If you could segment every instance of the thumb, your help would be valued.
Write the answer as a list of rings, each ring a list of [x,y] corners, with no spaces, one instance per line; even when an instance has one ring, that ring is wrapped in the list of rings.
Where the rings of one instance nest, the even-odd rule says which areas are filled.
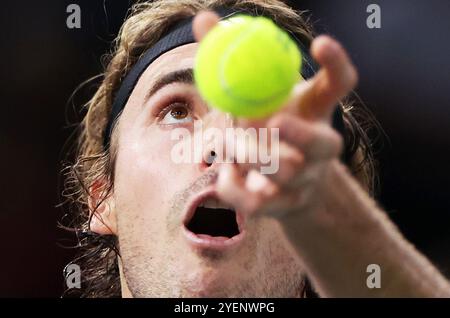
[[[219,17],[215,12],[209,11],[200,11],[195,17],[192,24],[193,33],[195,38],[197,42],[200,42],[205,36],[219,21]]]

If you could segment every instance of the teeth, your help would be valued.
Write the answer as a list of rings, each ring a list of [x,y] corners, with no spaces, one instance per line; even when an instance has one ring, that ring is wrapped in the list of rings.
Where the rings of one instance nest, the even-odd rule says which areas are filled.
[[[209,208],[214,209],[226,209],[233,210],[234,212],[234,208],[231,206],[227,205],[219,200],[215,198],[208,198],[199,205],[199,207]]]

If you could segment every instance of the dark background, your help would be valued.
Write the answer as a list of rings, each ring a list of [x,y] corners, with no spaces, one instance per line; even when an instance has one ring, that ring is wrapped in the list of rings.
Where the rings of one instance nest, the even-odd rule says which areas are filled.
[[[61,209],[55,207],[60,201],[58,190],[59,171],[63,145],[73,128],[67,128],[67,117],[72,123],[79,119],[67,104],[70,95],[81,82],[101,72],[101,56],[106,53],[126,14],[130,1],[108,0],[57,1],[2,1],[0,12],[1,36],[0,64],[1,97],[0,138],[1,142],[0,257],[0,296],[24,297],[60,297],[63,287],[63,267],[70,259],[73,251],[61,249],[56,243],[67,237],[55,227],[62,214]],[[439,267],[446,275],[450,276],[450,200],[449,196],[450,162],[450,59],[450,1],[446,0],[355,0],[339,1],[289,1],[300,9],[309,9],[317,30],[331,34],[340,40],[348,50],[360,73],[360,83],[357,91],[381,124],[389,138],[379,150],[381,191],[378,200],[407,237]],[[366,8],[371,3],[379,4],[382,10],[382,29],[368,29],[366,25]],[[82,28],[70,30],[66,26],[66,8],[71,2],[81,6]],[[95,85],[91,85],[74,99],[75,110],[95,91]]]

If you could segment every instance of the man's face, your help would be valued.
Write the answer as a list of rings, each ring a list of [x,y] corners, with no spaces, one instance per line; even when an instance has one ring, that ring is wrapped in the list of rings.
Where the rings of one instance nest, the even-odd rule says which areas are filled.
[[[209,164],[205,162],[176,163],[173,159],[173,147],[181,141],[171,139],[171,132],[178,128],[187,128],[191,135],[195,135],[194,122],[202,121],[204,129],[211,127],[222,129],[230,125],[228,117],[209,109],[190,80],[189,72],[178,72],[178,76],[166,77],[170,72],[192,70],[198,44],[194,43],[176,48],[166,53],[153,62],[142,75],[131,96],[121,117],[118,132],[118,152],[115,170],[114,191],[112,199],[117,220],[117,232],[121,254],[122,286],[124,296],[145,297],[190,297],[297,296],[301,285],[301,267],[276,221],[266,218],[248,219],[239,212],[215,199],[214,189],[220,163]],[[206,141],[202,145],[205,157],[215,149]]]

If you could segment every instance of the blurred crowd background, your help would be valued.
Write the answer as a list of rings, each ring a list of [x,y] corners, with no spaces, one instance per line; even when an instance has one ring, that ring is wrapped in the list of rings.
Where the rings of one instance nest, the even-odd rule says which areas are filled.
[[[56,228],[64,212],[56,206],[61,202],[59,190],[61,161],[64,157],[63,146],[73,129],[73,124],[80,120],[80,107],[95,92],[96,84],[89,85],[68,104],[69,97],[80,83],[102,71],[101,56],[108,52],[131,3],[126,0],[56,0],[52,1],[2,1],[0,13],[1,37],[0,63],[1,103],[0,132],[1,148],[0,165],[1,173],[0,224],[0,297],[59,297],[63,289],[63,268],[73,255],[73,249],[61,249],[60,245],[74,245],[73,237]],[[450,276],[450,108],[450,2],[446,0],[358,0],[336,1],[288,1],[294,7],[308,11],[318,33],[328,33],[339,39],[348,50],[360,73],[360,81],[357,92],[382,126],[387,137],[377,144],[377,157],[379,161],[380,183],[377,199],[407,238],[432,260],[446,276]],[[81,6],[81,29],[67,29],[66,24],[66,7],[73,2]],[[366,26],[367,6],[376,2],[381,8],[381,29],[370,29]]]

